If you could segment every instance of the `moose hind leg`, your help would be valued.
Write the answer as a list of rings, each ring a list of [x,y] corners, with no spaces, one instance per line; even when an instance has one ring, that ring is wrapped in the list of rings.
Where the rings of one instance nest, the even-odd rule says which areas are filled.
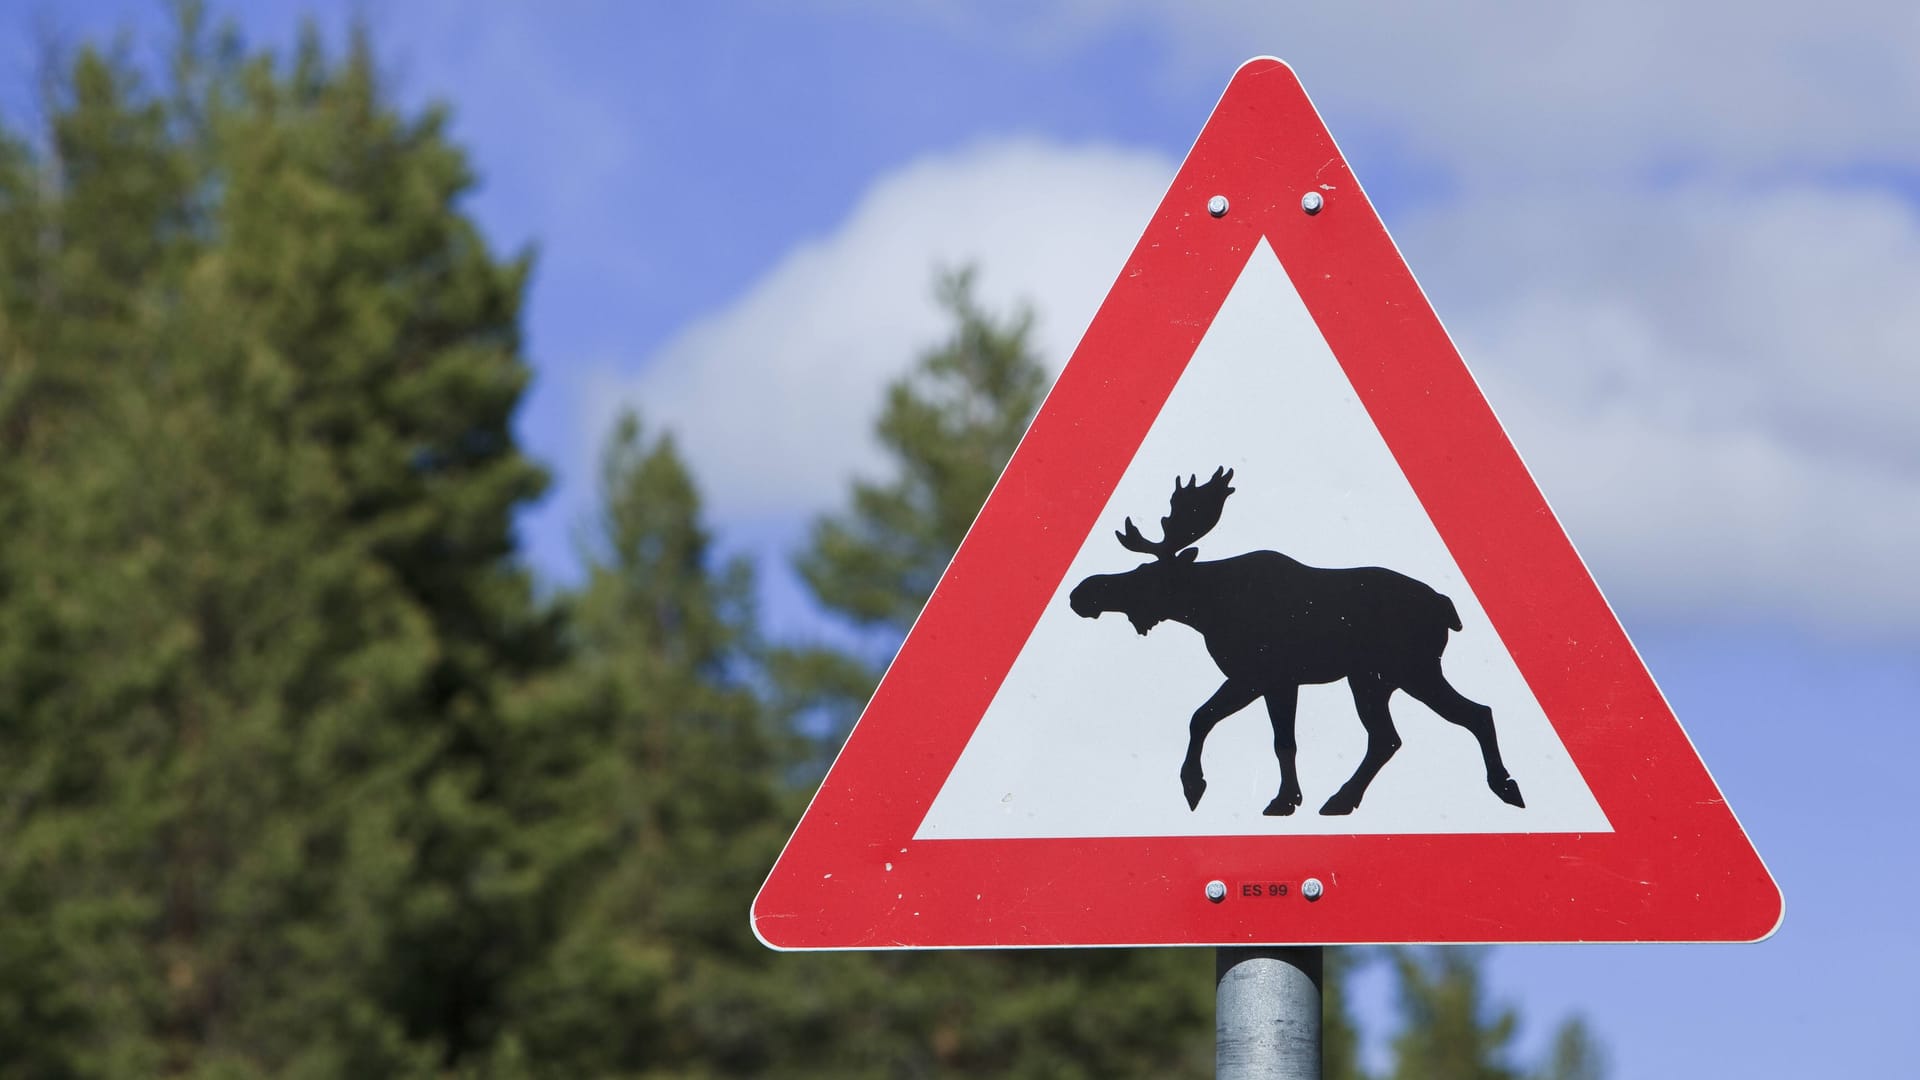
[[[1482,753],[1487,783],[1491,791],[1503,801],[1513,806],[1524,808],[1525,804],[1519,788],[1502,761],[1490,708],[1465,697],[1452,687],[1444,677],[1436,660],[1429,671],[1402,684],[1406,691],[1443,718],[1465,729],[1475,737]]]
[[[1298,686],[1270,690],[1266,695],[1266,703],[1273,729],[1275,754],[1280,768],[1282,782],[1277,794],[1262,813],[1268,816],[1289,816],[1301,805],[1303,798],[1296,771],[1297,744],[1296,739],[1296,718]]]
[[[1190,723],[1190,736],[1188,748],[1180,770],[1183,792],[1191,810],[1196,808],[1206,788],[1201,763],[1201,753],[1207,736],[1219,721],[1250,704],[1260,694],[1257,690],[1229,679],[1194,713]]]
[[[1348,679],[1358,716],[1367,734],[1367,747],[1362,760],[1352,776],[1321,808],[1321,815],[1338,816],[1350,814],[1356,809],[1377,773],[1402,745],[1388,708],[1388,701],[1395,687],[1378,675],[1355,673]]]

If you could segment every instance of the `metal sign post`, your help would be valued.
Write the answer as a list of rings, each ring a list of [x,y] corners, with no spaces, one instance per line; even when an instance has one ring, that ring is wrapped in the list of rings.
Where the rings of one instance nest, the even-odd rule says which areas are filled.
[[[1216,1080],[1320,1080],[1322,1063],[1321,1020],[1323,949],[1318,946],[1295,947],[1221,947],[1216,950]]]

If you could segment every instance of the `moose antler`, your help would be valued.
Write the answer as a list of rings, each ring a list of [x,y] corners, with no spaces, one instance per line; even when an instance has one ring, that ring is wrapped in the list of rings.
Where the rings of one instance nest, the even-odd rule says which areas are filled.
[[[1228,486],[1234,471],[1221,466],[1204,485],[1191,474],[1184,486],[1177,476],[1168,515],[1160,519],[1164,537],[1158,542],[1147,540],[1128,517],[1125,522],[1125,531],[1115,533],[1121,545],[1129,550],[1152,555],[1161,560],[1171,560],[1177,553],[1209,532],[1219,521],[1226,498],[1236,490]]]

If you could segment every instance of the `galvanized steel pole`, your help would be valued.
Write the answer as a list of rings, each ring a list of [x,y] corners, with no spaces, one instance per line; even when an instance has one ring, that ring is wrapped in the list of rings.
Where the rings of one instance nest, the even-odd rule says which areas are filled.
[[[1320,1080],[1322,1063],[1321,1010],[1323,955],[1321,946],[1299,947],[1220,947],[1216,953],[1216,1080]]]

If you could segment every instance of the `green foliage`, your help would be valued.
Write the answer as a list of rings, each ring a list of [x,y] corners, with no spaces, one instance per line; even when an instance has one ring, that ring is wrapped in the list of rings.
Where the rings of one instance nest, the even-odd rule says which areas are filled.
[[[457,1058],[498,1022],[500,972],[523,947],[524,897],[494,869],[512,822],[490,798],[502,768],[500,700],[508,678],[544,664],[550,637],[512,561],[512,512],[545,483],[515,446],[507,424],[526,380],[516,329],[526,261],[496,261],[457,206],[471,179],[438,114],[403,119],[383,104],[366,42],[333,61],[309,35],[289,68],[210,39],[189,6],[170,84],[154,90],[128,65],[86,49],[65,66],[40,151],[9,134],[0,155],[0,786],[0,895],[9,947],[0,948],[0,1047],[16,1075],[408,1074]]]
[[[924,354],[911,374],[891,384],[875,433],[898,471],[888,482],[856,481],[849,511],[820,519],[797,566],[821,605],[859,623],[903,635],[918,614],[1027,427],[1050,382],[1027,343],[1033,317],[1026,311],[999,322],[976,305],[971,270],[942,275],[935,292],[956,323],[950,339]]]
[[[1583,1020],[1576,1017],[1565,1021],[1558,1030],[1550,1047],[1547,1060],[1533,1074],[1536,1080],[1604,1080],[1606,1071],[1604,1050]]]
[[[1402,1028],[1393,1040],[1394,1064],[1391,1080],[1521,1080],[1521,1072],[1510,1063],[1510,1045],[1518,1029],[1519,1015],[1509,1008],[1494,1008],[1487,1003],[1481,972],[1481,950],[1463,947],[1418,950],[1403,947],[1389,952],[1398,981]]]
[[[1003,320],[982,309],[974,298],[974,272],[960,269],[937,277],[934,296],[953,319],[953,330],[944,341],[922,354],[913,369],[890,385],[874,432],[896,471],[884,481],[856,480],[847,510],[819,518],[795,565],[821,607],[882,638],[889,656],[920,611],[1026,429],[1049,383],[1028,342],[1033,316],[1025,309]],[[830,648],[800,646],[775,649],[767,657],[782,714],[820,735],[823,749],[834,748],[872,692],[884,665],[873,657]]]
[[[522,824],[510,841],[543,895],[534,908],[550,943],[539,960],[515,975],[506,990],[507,1027],[495,1050],[532,1076],[757,1074],[777,1066],[771,1054],[786,1006],[765,982],[772,956],[750,936],[745,912],[784,836],[775,773],[785,744],[768,734],[756,699],[738,680],[750,634],[749,577],[743,564],[710,573],[711,552],[691,479],[669,439],[646,439],[632,416],[622,419],[604,455],[601,527],[584,587],[568,599],[570,650],[567,662],[529,685],[511,711],[519,786],[500,794]]]

